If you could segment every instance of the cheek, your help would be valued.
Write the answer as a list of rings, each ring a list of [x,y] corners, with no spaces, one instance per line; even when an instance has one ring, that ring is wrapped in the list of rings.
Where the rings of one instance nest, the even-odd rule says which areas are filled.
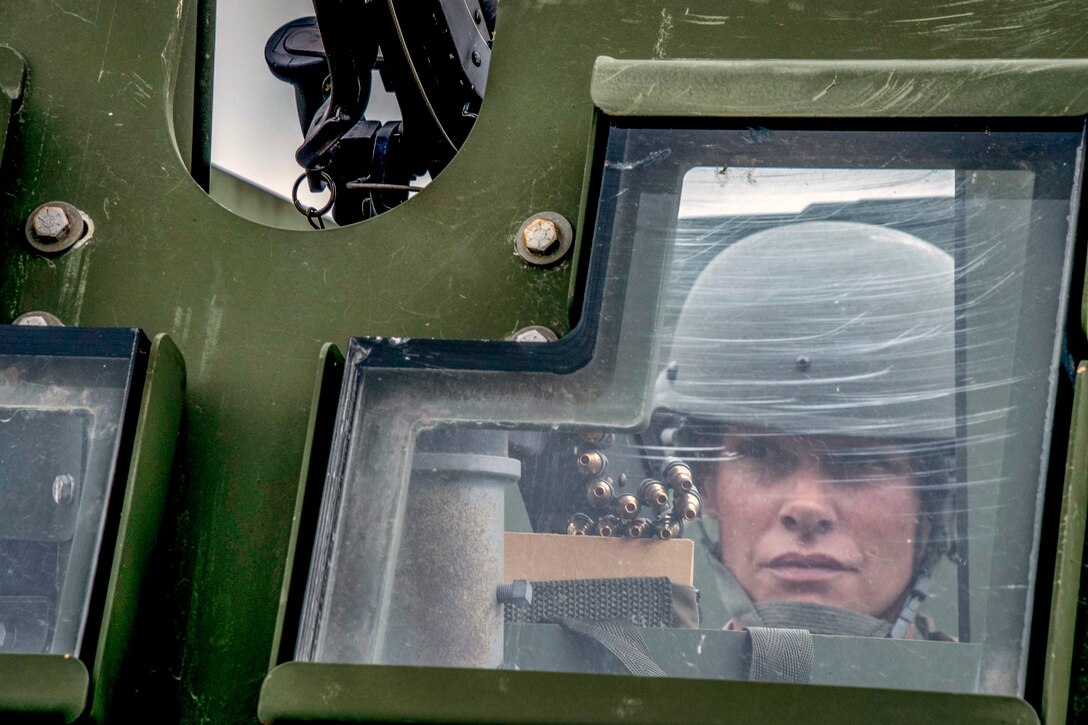
[[[892,559],[909,567],[913,566],[915,539],[918,534],[919,504],[916,492],[910,488],[887,490],[870,496],[859,496],[848,499],[851,513],[852,528],[858,535],[864,548],[870,553],[883,559]]]
[[[775,504],[765,490],[747,483],[741,478],[732,478],[727,475],[719,475],[712,489],[713,493],[709,498],[709,508],[713,517],[718,520],[723,556],[730,550],[737,556],[743,556],[742,550],[747,550],[755,544],[760,531],[765,530],[774,519]]]

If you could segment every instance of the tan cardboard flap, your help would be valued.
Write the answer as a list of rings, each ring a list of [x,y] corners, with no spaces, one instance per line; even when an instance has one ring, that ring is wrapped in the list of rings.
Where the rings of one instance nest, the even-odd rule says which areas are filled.
[[[666,577],[675,584],[693,585],[694,542],[686,539],[663,540],[651,539],[632,540],[618,537],[574,536],[555,534],[531,534],[507,532],[505,536],[505,580],[524,579],[532,581],[548,581],[572,579],[639,577]]]

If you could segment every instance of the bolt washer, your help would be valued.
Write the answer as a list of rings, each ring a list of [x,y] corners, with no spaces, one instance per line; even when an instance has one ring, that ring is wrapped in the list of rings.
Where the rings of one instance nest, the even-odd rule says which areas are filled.
[[[569,222],[560,214],[548,211],[544,211],[532,215],[525,220],[518,230],[515,239],[517,252],[521,258],[529,264],[535,266],[548,266],[557,262],[566,255],[570,248],[573,240],[573,231]],[[557,239],[546,254],[539,253],[531,249],[526,245],[525,232],[528,227],[539,221],[551,222],[555,225]]]
[[[38,251],[48,254],[55,254],[67,250],[82,238],[88,227],[82,212],[72,205],[61,201],[49,201],[37,207],[28,217],[24,231],[28,243]]]

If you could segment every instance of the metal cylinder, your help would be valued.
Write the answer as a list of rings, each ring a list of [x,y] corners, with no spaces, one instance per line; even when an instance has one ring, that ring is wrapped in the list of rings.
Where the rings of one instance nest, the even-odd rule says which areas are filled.
[[[621,524],[615,516],[607,515],[602,517],[597,521],[595,529],[598,536],[607,537],[613,536],[619,533]]]
[[[636,518],[628,523],[625,527],[624,532],[627,537],[636,539],[645,537],[652,529],[652,523],[649,519],[643,518]]]
[[[667,458],[662,467],[662,476],[671,488],[678,491],[689,491],[694,484],[691,469],[685,462],[677,458]]]
[[[607,458],[599,451],[591,449],[582,451],[579,454],[576,463],[579,472],[588,476],[595,476],[600,474],[605,468],[607,464]]]
[[[686,521],[690,521],[695,519],[701,514],[701,499],[696,489],[694,487],[689,491],[681,493],[677,496],[674,508],[674,513],[677,518]]]
[[[614,493],[614,488],[611,480],[606,477],[593,480],[588,483],[585,490],[585,497],[589,504],[595,507],[601,508],[608,506],[612,501]]]
[[[614,510],[617,516],[624,519],[630,519],[637,515],[641,509],[641,505],[637,497],[633,494],[627,493],[616,497],[614,506]]]
[[[653,508],[660,508],[666,506],[669,500],[667,490],[661,482],[654,479],[645,479],[640,486],[638,492],[638,497],[644,504]]]
[[[656,522],[654,527],[657,538],[664,540],[668,540],[678,538],[682,535],[683,529],[682,521],[675,519],[672,515],[667,515],[662,517]]]
[[[581,434],[581,439],[586,443],[601,449],[609,448],[615,442],[615,433],[608,431],[587,431]]]
[[[589,516],[583,513],[574,513],[567,522],[567,535],[589,535],[593,530],[594,521]]]
[[[380,662],[394,664],[496,668],[503,659],[503,613],[495,593],[504,576],[504,488],[520,478],[520,461],[503,456],[456,451],[505,452],[505,435],[494,431],[463,431],[463,435],[422,437],[417,447],[431,450],[415,454],[389,611]],[[502,436],[501,447],[491,437]]]

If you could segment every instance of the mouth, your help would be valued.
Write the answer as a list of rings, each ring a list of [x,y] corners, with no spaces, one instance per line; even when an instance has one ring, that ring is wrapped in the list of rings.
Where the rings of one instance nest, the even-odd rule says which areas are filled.
[[[857,568],[844,563],[831,556],[823,554],[808,554],[790,553],[776,557],[764,566],[778,578],[787,582],[802,583],[812,583],[825,581],[843,574],[858,572]]]

